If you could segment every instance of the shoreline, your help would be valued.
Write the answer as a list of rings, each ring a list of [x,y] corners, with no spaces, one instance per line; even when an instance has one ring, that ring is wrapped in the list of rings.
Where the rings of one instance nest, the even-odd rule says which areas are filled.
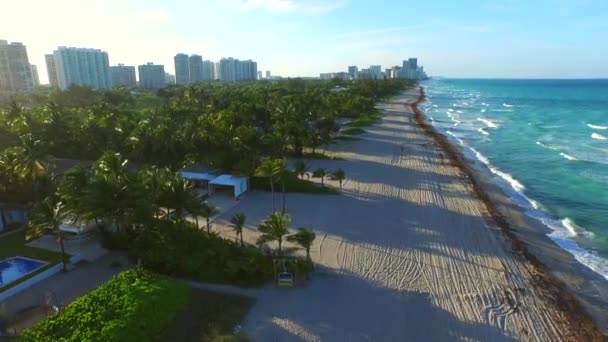
[[[566,317],[573,328],[588,340],[603,340],[608,334],[608,313],[605,309],[608,305],[608,299],[602,297],[608,295],[608,283],[602,277],[578,262],[572,255],[555,244],[546,234],[552,230],[541,223],[526,216],[508,197],[500,188],[484,175],[479,172],[458,146],[456,146],[426,120],[427,116],[417,106],[425,100],[424,88],[418,85],[419,97],[411,105],[415,123],[426,135],[430,136],[446,156],[450,164],[458,168],[470,182],[476,195],[483,203],[489,215],[488,219],[497,225],[510,245],[512,251],[532,264],[533,281]]]

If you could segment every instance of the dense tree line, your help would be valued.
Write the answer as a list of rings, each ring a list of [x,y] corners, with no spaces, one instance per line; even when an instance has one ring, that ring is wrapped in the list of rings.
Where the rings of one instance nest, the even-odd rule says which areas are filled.
[[[0,200],[40,200],[33,195],[48,187],[47,171],[52,157],[89,160],[97,160],[106,152],[119,153],[125,158],[138,164],[165,167],[173,171],[192,163],[200,163],[222,171],[253,175],[263,157],[282,158],[289,156],[301,157],[306,151],[330,143],[338,131],[339,118],[354,118],[374,111],[374,104],[381,98],[402,90],[407,84],[400,80],[345,82],[335,81],[327,82],[294,79],[283,82],[271,83],[198,85],[189,87],[170,87],[154,93],[140,90],[116,89],[105,91],[96,91],[79,87],[26,98],[23,105],[15,101],[8,103],[0,113]]]

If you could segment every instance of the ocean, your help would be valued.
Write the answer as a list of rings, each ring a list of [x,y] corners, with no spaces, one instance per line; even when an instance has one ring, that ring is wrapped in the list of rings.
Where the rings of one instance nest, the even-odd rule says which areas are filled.
[[[467,156],[477,161],[476,166],[489,174],[514,202],[523,208],[527,215],[540,221],[553,230],[548,236],[562,248],[570,252],[580,262],[608,279],[608,80],[518,80],[496,79],[434,79],[421,83],[427,95],[427,101],[420,106],[432,124],[455,143],[461,146]]]

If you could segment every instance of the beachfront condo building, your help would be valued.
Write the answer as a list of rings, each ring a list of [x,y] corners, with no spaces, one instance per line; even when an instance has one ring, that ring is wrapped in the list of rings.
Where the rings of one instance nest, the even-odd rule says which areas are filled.
[[[189,58],[187,54],[179,53],[175,55],[174,60],[176,84],[182,85],[186,85],[191,83],[190,75]]]
[[[369,69],[370,75],[371,73],[371,78],[376,79],[381,79],[382,77],[382,70],[381,65],[371,65]]]
[[[134,66],[126,66],[123,64],[117,64],[119,65],[110,67],[112,83],[113,87],[122,87],[133,88],[137,86],[136,73]]]
[[[138,66],[139,78],[139,83],[140,87],[147,89],[160,89],[166,87],[166,78],[165,74],[164,65],[157,65],[150,62],[146,64]]]
[[[0,97],[9,96],[16,93],[33,89],[34,85],[34,80],[32,76],[32,69],[28,58],[26,46],[18,42],[13,42],[9,44],[7,40],[0,40]]]
[[[167,85],[174,85],[176,84],[176,80],[175,76],[169,73],[165,73],[166,86]]]
[[[194,55],[189,56],[189,64],[190,82],[193,83],[197,83],[203,81],[203,61],[202,56],[196,54]]]
[[[204,60],[202,63],[202,81],[212,81],[216,79],[215,76],[215,63],[209,60]]]
[[[36,65],[31,64],[30,67],[32,76],[33,86],[36,87],[40,85],[40,82],[38,70]]]
[[[257,62],[250,60],[245,60],[243,61],[231,57],[227,58],[222,58],[219,62],[219,79],[223,81],[251,81],[256,80],[257,76]]]
[[[257,74],[257,78],[258,80],[262,80],[263,79],[263,75],[262,71],[258,71]]]
[[[45,61],[49,82],[50,86],[54,88],[58,88],[59,87],[58,83],[57,74],[54,56],[53,54],[45,54]]]
[[[357,79],[358,77],[358,67],[356,66],[349,66],[348,69],[348,73],[351,79]]]
[[[267,70],[266,73],[266,79],[271,79],[271,71]]]
[[[55,63],[57,78],[59,88],[64,90],[72,86],[86,86],[95,89],[107,89],[112,87],[108,53],[98,49],[66,47],[59,47],[53,54]]]

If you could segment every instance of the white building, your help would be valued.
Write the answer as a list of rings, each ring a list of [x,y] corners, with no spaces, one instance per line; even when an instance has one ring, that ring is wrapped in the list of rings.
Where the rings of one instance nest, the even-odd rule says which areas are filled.
[[[124,87],[133,88],[137,86],[136,73],[134,66],[126,66],[123,64],[118,64],[120,65],[110,67],[111,73],[112,83],[113,87]]]
[[[96,89],[105,89],[111,87],[111,76],[109,62],[109,58],[107,52],[97,49],[65,47],[60,47],[53,52],[55,62],[58,84],[61,89],[66,89],[73,85],[80,86],[87,86]]]
[[[174,58],[175,74],[176,80],[176,84],[185,85],[191,83],[190,74],[189,59],[188,55],[182,53],[178,53]]]
[[[139,79],[139,83],[140,87],[147,89],[160,89],[166,87],[166,78],[164,69],[164,65],[156,65],[150,62],[146,64],[138,66]]]
[[[176,77],[173,75],[169,73],[165,73],[165,77],[166,85],[175,85],[176,83]]]
[[[40,81],[38,71],[37,66],[32,64],[33,65],[30,65],[32,77],[33,85],[35,87],[40,85]]]
[[[191,55],[189,58],[189,64],[190,82],[193,83],[197,83],[203,81],[203,61],[201,56],[199,55]]]
[[[215,80],[214,66],[214,62],[208,60],[204,60],[202,63],[202,81],[211,81]]]
[[[382,70],[381,65],[371,65],[369,69],[371,76],[371,78],[376,79],[381,79],[382,77]]]
[[[14,94],[18,92],[33,90],[34,82],[32,72],[27,53],[26,46],[21,43],[15,42],[9,43],[5,40],[0,40],[0,97]]]
[[[54,56],[53,54],[45,54],[45,59],[48,77],[50,86],[54,88],[58,88],[59,87],[57,75],[56,66]]]

